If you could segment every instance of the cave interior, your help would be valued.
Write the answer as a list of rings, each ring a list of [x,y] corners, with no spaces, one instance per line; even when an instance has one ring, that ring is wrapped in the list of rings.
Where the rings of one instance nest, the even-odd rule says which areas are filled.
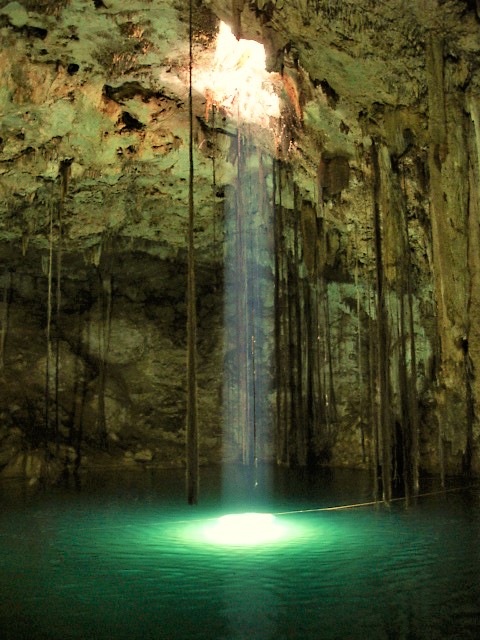
[[[306,468],[330,467],[368,470],[375,499],[390,500],[395,490],[417,493],[421,476],[477,476],[480,472],[480,235],[479,180],[480,150],[480,6],[473,0],[342,0],[194,0],[189,4],[172,0],[0,1],[0,369],[0,473],[3,478],[25,477],[33,484],[98,469],[186,468],[195,502],[199,467],[231,463]]]

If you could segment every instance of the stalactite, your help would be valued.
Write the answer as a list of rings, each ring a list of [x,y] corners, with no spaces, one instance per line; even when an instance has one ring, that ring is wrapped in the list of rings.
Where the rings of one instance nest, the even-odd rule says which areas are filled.
[[[373,315],[371,299],[372,289],[370,277],[367,278],[367,302],[368,324],[368,395],[369,419],[371,426],[371,444],[370,448],[371,462],[371,469],[373,484],[373,496],[375,501],[379,500],[380,495],[379,486],[380,457],[379,452],[379,411],[377,407],[378,396],[376,382],[378,378],[376,370],[376,365],[378,358],[375,351],[377,343],[376,338],[376,330],[372,315]]]
[[[319,281],[319,286],[320,332],[322,339],[322,380],[324,396],[324,407],[326,428],[329,439],[333,431],[333,425],[336,420],[336,404],[333,369],[333,361],[331,345],[330,317],[329,302],[329,290],[325,272],[327,261],[328,248],[327,241],[327,231],[324,217],[323,216],[320,236],[319,249],[322,255],[321,260],[321,271]]]
[[[88,389],[88,379],[86,375],[74,375],[74,383],[72,391],[73,402],[69,418],[70,431],[69,433],[68,444],[74,448],[75,452],[75,460],[73,472],[74,476],[78,474],[82,461],[82,448],[84,425],[83,419],[84,415],[85,401]],[[90,328],[91,324],[91,310],[88,310],[85,317],[78,317],[77,321],[74,352],[79,352],[82,344],[82,332],[85,326]]]
[[[50,206],[48,210],[49,230],[49,248],[48,253],[47,280],[47,314],[46,337],[46,363],[45,372],[44,413],[45,417],[44,432],[44,445],[46,446],[49,438],[51,427],[50,405],[51,369],[52,352],[51,333],[52,307],[53,259],[53,208]]]
[[[276,333],[279,337],[276,360],[283,363],[277,374],[277,411],[279,415],[278,431],[282,436],[283,446],[277,454],[285,464],[305,465],[328,458],[332,442],[332,424],[336,419],[336,410],[333,367],[333,353],[328,349],[329,333],[329,305],[324,272],[326,250],[320,258],[318,254],[322,243],[317,241],[317,216],[319,208],[302,201],[297,186],[293,185],[294,207],[287,222],[281,220],[285,210],[280,206],[276,219],[277,232],[276,241],[278,284],[277,307],[280,311],[277,318]],[[288,241],[281,241],[285,236],[284,229],[288,229]],[[280,423],[280,415],[285,418]]]
[[[406,202],[404,202],[403,214],[404,222],[404,250],[405,260],[403,264],[403,270],[405,282],[408,311],[408,324],[410,351],[410,381],[408,387],[408,394],[410,437],[411,448],[410,455],[411,477],[411,490],[416,495],[419,491],[419,418],[418,407],[416,349],[415,344],[415,326],[411,272],[412,268],[411,259],[411,248],[409,238],[408,218],[406,207]],[[406,192],[404,179],[402,185],[404,201],[406,200]]]
[[[211,114],[212,122],[211,126],[212,134],[212,207],[213,229],[213,246],[214,268],[214,275],[216,284],[218,287],[218,279],[217,272],[220,262],[218,253],[219,249],[219,244],[217,236],[218,231],[217,226],[218,221],[216,208],[217,196],[216,163],[217,147],[216,120],[216,107],[213,103],[211,110],[212,116]]]
[[[326,249],[324,222],[324,218],[322,218],[321,240],[319,249],[322,255],[322,270],[319,274],[317,285],[318,293],[317,293],[318,335],[319,359],[319,373],[321,382],[322,396],[322,406],[324,418],[324,423],[327,436],[329,439],[332,432],[332,426],[329,403],[329,386],[328,366],[327,343],[327,334],[326,332],[327,326],[325,300],[326,302],[326,289],[327,285],[325,279]]]
[[[6,270],[4,276],[5,280],[2,293],[1,313],[0,320],[0,371],[4,369],[5,365],[5,349],[7,338],[9,322],[9,306],[12,282],[12,275],[10,270]]]
[[[281,340],[282,336],[281,327],[281,318],[282,314],[280,285],[281,285],[280,261],[281,259],[281,216],[277,202],[277,180],[278,160],[273,157],[272,164],[272,176],[273,180],[272,191],[273,222],[274,238],[274,352],[274,370],[275,408],[274,430],[275,436],[275,455],[277,464],[281,464],[283,460],[281,443],[283,442],[282,415],[282,396],[283,392],[282,379],[282,375],[283,369],[281,356],[282,352],[281,347]]]
[[[403,479],[403,483],[405,495],[408,501],[412,492],[413,479],[412,466],[412,433],[411,406],[410,402],[411,394],[409,379],[407,371],[407,348],[406,344],[407,340],[405,310],[405,298],[406,292],[403,286],[403,277],[400,278],[400,289],[398,293],[397,326],[398,352],[399,350],[398,363],[398,375],[401,413],[401,421],[399,427],[400,432],[394,435],[401,438],[401,451],[399,451],[398,443],[396,443],[395,450],[397,456],[401,453],[402,458],[401,461],[400,474],[398,471],[399,462],[397,458],[395,462],[397,468],[393,478],[399,483],[400,479]]]
[[[469,193],[467,227],[467,258],[469,281],[468,288],[466,316],[466,333],[462,340],[463,362],[466,396],[466,426],[465,441],[462,465],[464,473],[468,476],[475,472],[473,464],[473,456],[475,444],[475,432],[478,427],[478,376],[475,371],[474,362],[478,361],[480,350],[479,329],[478,322],[480,306],[480,262],[478,251],[480,244],[480,207],[478,194],[480,190],[479,176],[480,158],[480,112],[477,100],[470,99],[468,105],[471,119],[466,128],[469,133],[469,164],[468,168],[469,186]]]
[[[312,463],[315,459],[315,447],[319,440],[316,435],[320,435],[321,429],[320,423],[321,415],[319,408],[319,391],[321,386],[318,374],[318,344],[316,296],[318,276],[318,242],[317,227],[318,203],[313,206],[307,201],[299,201],[297,206],[300,215],[301,245],[297,250],[298,270],[301,274],[300,281],[298,288],[300,299],[299,315],[301,329],[300,346],[302,376],[300,381],[301,397],[301,413],[303,426],[300,440],[301,446],[304,451],[303,457],[308,464]]]
[[[62,249],[61,244],[62,224],[60,206],[59,209],[59,217],[58,221],[59,225],[59,237],[57,249],[56,278],[56,298],[55,321],[56,328],[55,335],[55,378],[54,382],[55,408],[54,435],[58,453],[60,424],[60,409],[59,396],[60,376],[59,372],[60,366],[60,321],[61,299],[61,279]]]
[[[355,259],[354,274],[354,283],[356,300],[357,340],[357,378],[359,397],[359,415],[361,434],[362,460],[364,463],[366,459],[365,442],[365,424],[363,392],[362,352],[362,338],[361,315],[361,300],[359,284],[359,257],[358,224],[356,221],[354,236]]]
[[[291,364],[290,359],[289,336],[288,295],[288,260],[286,248],[285,232],[286,224],[282,193],[285,176],[282,165],[279,161],[277,165],[278,177],[277,183],[278,193],[278,206],[276,210],[276,243],[275,251],[278,258],[278,305],[276,313],[278,317],[279,345],[278,343],[276,368],[277,374],[277,394],[280,394],[279,419],[279,431],[277,445],[277,459],[280,463],[288,466],[290,462],[290,454],[289,437],[291,422],[291,400],[289,383]]]
[[[187,398],[186,421],[186,484],[187,498],[189,505],[198,503],[199,487],[199,462],[197,408],[196,337],[197,326],[196,311],[195,257],[194,236],[195,213],[194,200],[194,166],[193,143],[193,89],[192,85],[193,63],[193,0],[189,1],[189,144],[189,183],[188,206],[188,266],[187,289]]]
[[[322,443],[322,456],[329,455],[328,449],[331,441],[330,423],[328,415],[328,409],[326,405],[326,397],[324,373],[325,369],[324,364],[324,346],[322,342],[321,306],[321,292],[323,289],[323,276],[320,271],[319,264],[317,259],[316,272],[313,287],[313,295],[312,306],[314,310],[313,319],[313,340],[315,347],[315,356],[313,365],[314,371],[315,404],[316,408],[315,413],[315,430],[319,439]]]
[[[315,352],[315,332],[314,313],[312,309],[313,296],[312,291],[312,282],[305,279],[303,289],[304,311],[304,362],[305,380],[304,385],[305,399],[304,403],[305,437],[305,456],[307,465],[311,465],[315,459],[315,440],[314,436],[315,432],[315,428],[318,422],[315,368],[316,361]]]
[[[55,419],[54,434],[57,450],[59,446],[60,418],[59,385],[60,387],[60,326],[61,304],[61,285],[62,265],[63,219],[65,207],[65,201],[67,196],[70,176],[70,170],[72,159],[65,159],[60,164],[60,176],[61,180],[57,222],[58,226],[58,234],[56,258],[56,298],[55,323],[56,327],[55,338]]]
[[[107,364],[110,342],[111,327],[112,305],[112,277],[110,273],[98,269],[98,273],[100,286],[100,303],[99,342],[99,367],[98,400],[97,430],[102,448],[107,448],[107,431],[105,407],[105,395],[107,375]]]
[[[374,318],[374,310],[378,306],[372,302],[372,295],[375,299],[375,290],[372,280],[372,273],[369,267],[375,261],[371,250],[374,243],[375,233],[373,223],[371,228],[366,230],[367,239],[366,248],[365,285],[366,340],[367,353],[365,359],[366,374],[367,382],[366,399],[367,422],[370,427],[369,450],[369,465],[372,481],[372,493],[375,501],[380,499],[379,475],[380,471],[379,448],[379,411],[377,407],[378,399],[376,364],[379,360],[376,354],[377,340],[377,333]],[[366,221],[369,216],[369,209],[367,205],[363,213]]]
[[[380,200],[380,172],[377,148],[375,142],[372,146],[372,156],[374,172],[373,211],[375,242],[376,283],[377,295],[377,331],[378,349],[377,353],[378,371],[379,406],[379,422],[381,439],[380,446],[380,454],[383,500],[387,503],[391,501],[392,485],[392,466],[391,462],[392,448],[392,418],[390,410],[390,397],[389,363],[390,361],[384,267],[383,261],[381,213],[379,204]]]
[[[469,352],[468,338],[463,340],[464,364],[464,370],[466,394],[466,433],[465,448],[462,461],[462,471],[468,478],[472,473],[472,463],[474,443],[475,404],[474,402],[473,385],[475,377],[473,364]]]
[[[382,472],[385,460],[392,458],[389,476],[393,487],[399,489],[402,485],[407,500],[414,491],[418,483],[418,415],[416,383],[416,369],[413,306],[410,276],[411,266],[406,193],[398,174],[399,165],[395,162],[393,171],[390,152],[385,145],[378,147],[373,148],[374,158],[374,217],[377,283],[377,294],[378,360],[380,437],[381,441],[380,456]],[[383,372],[380,366],[383,361],[387,363]],[[379,334],[385,334],[382,340]],[[386,400],[381,396],[386,393]]]
[[[334,379],[333,368],[332,343],[331,334],[330,307],[328,283],[325,283],[325,329],[327,362],[328,364],[328,387],[329,391],[328,404],[330,423],[333,424],[337,421],[337,416],[336,399]]]
[[[241,19],[242,14],[245,2],[245,0],[232,0],[232,5],[233,27],[233,31],[235,35],[238,39],[242,38]]]
[[[301,298],[302,290],[302,284],[300,276],[299,228],[299,221],[301,204],[297,188],[294,187],[293,256],[293,286],[292,293],[294,301],[294,306],[292,316],[294,318],[295,330],[293,342],[295,346],[295,398],[294,402],[295,408],[295,419],[293,426],[296,437],[295,447],[297,464],[304,467],[307,457],[306,450],[306,446],[304,398],[304,371],[303,352],[304,344],[302,330],[302,302]]]
[[[25,257],[27,252],[30,238],[29,232],[25,230],[22,234],[21,247],[22,245],[22,257]]]
[[[409,388],[410,417],[411,433],[411,441],[412,489],[415,494],[419,492],[419,466],[420,462],[419,445],[419,416],[417,386],[417,372],[414,322],[413,297],[409,273],[408,271],[407,278],[407,291],[408,309],[410,342],[410,372],[411,376]]]
[[[311,440],[310,434],[312,429],[309,417],[310,416],[311,396],[309,393],[310,381],[310,359],[308,351],[308,346],[309,342],[308,331],[310,324],[309,287],[308,277],[303,277],[303,272],[299,282],[300,316],[301,327],[300,336],[301,343],[300,356],[300,363],[301,367],[300,386],[301,393],[300,397],[301,407],[300,416],[301,414],[302,424],[299,442],[302,465],[307,465],[309,458],[309,451]]]
[[[290,418],[288,441],[288,453],[289,465],[292,461],[297,463],[296,452],[292,436],[292,432],[294,437],[298,422],[298,391],[297,386],[298,382],[297,371],[296,348],[295,315],[295,302],[294,297],[296,293],[294,284],[295,280],[295,270],[296,266],[292,255],[287,253],[287,287],[286,291],[287,299],[287,316],[288,338],[289,368],[289,374]]]
[[[432,231],[432,247],[434,267],[433,271],[438,318],[437,328],[440,344],[440,378],[447,378],[446,359],[452,347],[449,332],[451,324],[448,315],[445,285],[448,280],[448,272],[451,266],[447,263],[445,253],[442,249],[442,244],[448,236],[444,228],[449,224],[445,209],[444,192],[442,184],[442,165],[445,160],[447,148],[446,108],[445,104],[443,42],[432,32],[427,38],[426,53],[426,70],[428,90],[429,118],[429,136],[430,140],[428,162],[430,178],[430,215]],[[442,413],[445,402],[445,389],[438,389],[437,395],[438,411],[437,417],[438,429],[438,448],[439,470],[442,486],[445,485],[444,417]]]
[[[312,319],[312,330],[313,334],[312,343],[315,355],[312,359],[312,377],[314,389],[315,422],[314,424],[315,440],[322,448],[316,452],[324,459],[328,459],[334,436],[332,424],[335,418],[335,409],[330,398],[334,398],[332,361],[329,357],[330,324],[328,318],[328,285],[326,280],[327,250],[327,241],[323,201],[326,165],[321,156],[317,170],[315,212],[315,249],[312,278],[312,307],[314,311]]]

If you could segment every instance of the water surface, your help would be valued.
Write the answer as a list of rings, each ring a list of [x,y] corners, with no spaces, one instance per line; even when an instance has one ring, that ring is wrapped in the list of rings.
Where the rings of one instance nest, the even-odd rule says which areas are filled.
[[[333,511],[315,511],[276,516],[285,530],[285,537],[270,544],[239,546],[211,544],[204,534],[215,518],[229,512],[253,511],[278,513],[370,501],[367,476],[351,472],[296,474],[290,471],[272,471],[270,490],[254,489],[247,471],[233,470],[226,498],[218,472],[203,472],[201,505],[193,508],[183,504],[183,478],[179,472],[148,472],[86,481],[80,490],[69,487],[34,492],[13,481],[0,485],[1,512],[0,517],[0,637],[5,640],[68,639],[96,640],[175,639],[235,640],[296,638],[301,639],[478,639],[480,632],[480,490],[471,488],[421,498],[407,508],[403,502],[395,502],[390,509],[370,507]]]

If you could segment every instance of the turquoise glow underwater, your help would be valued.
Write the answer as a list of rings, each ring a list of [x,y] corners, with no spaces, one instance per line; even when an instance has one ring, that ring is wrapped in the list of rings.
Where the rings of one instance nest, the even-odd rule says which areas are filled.
[[[207,529],[226,513],[274,513],[365,501],[369,496],[364,475],[352,473],[322,474],[312,477],[276,470],[269,499],[256,495],[240,470],[237,492],[225,502],[216,473],[203,479],[203,502],[195,509],[183,503],[183,479],[178,473],[155,473],[85,485],[79,492],[72,487],[33,494],[12,483],[1,485],[0,540],[3,548],[0,560],[0,626],[2,639],[93,639],[97,640],[162,638],[231,639],[300,638],[304,639],[477,638],[480,621],[480,490],[471,488],[421,499],[407,509],[401,501],[389,509],[370,507],[348,510],[299,513],[275,516],[283,535],[257,544],[225,544],[208,538]]]

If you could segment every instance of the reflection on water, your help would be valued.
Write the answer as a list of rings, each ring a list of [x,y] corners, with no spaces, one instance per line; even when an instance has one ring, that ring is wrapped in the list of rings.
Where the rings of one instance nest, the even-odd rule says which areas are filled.
[[[266,544],[245,546],[213,544],[201,536],[206,524],[218,516],[243,510],[274,513],[368,500],[368,477],[353,472],[304,474],[276,470],[273,474],[273,492],[268,499],[252,492],[248,471],[236,470],[236,492],[222,498],[220,478],[216,472],[204,473],[202,506],[195,508],[184,506],[182,474],[175,472],[161,472],[92,481],[79,491],[64,488],[33,496],[13,482],[0,486],[3,507],[0,517],[0,626],[2,639],[93,639],[97,640],[162,638],[175,639],[282,639],[477,638],[480,621],[480,549],[480,492],[474,488],[420,499],[408,509],[400,502],[391,507],[305,513],[276,516],[289,535]]]

